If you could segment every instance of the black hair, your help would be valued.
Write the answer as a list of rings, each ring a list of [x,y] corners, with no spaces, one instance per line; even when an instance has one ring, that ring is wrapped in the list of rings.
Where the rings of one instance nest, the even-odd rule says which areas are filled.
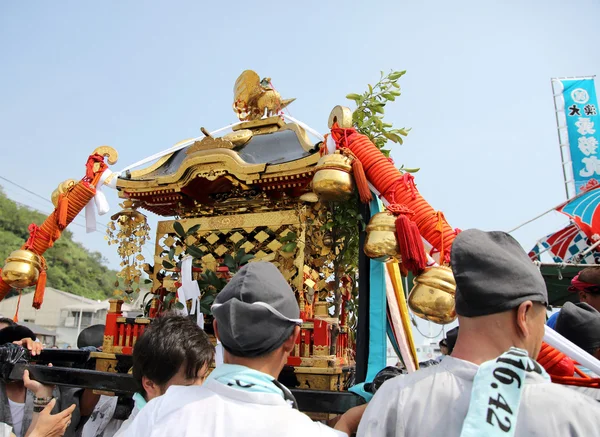
[[[5,317],[0,317],[0,324],[5,324],[9,326],[15,326],[16,324],[13,320],[13,319]]]
[[[592,284],[596,284],[600,285],[600,267],[591,267],[583,269],[579,274],[579,279],[580,281]]]
[[[0,331],[0,345],[11,343],[21,340],[25,338],[31,338],[32,340],[36,340],[36,335],[28,328],[24,326],[14,324],[1,330]]]
[[[81,331],[77,339],[77,347],[80,348],[92,346],[99,349],[103,344],[103,340],[105,328],[105,325],[99,324],[97,325],[93,325],[86,328]]]
[[[196,377],[200,369],[211,364],[214,358],[215,348],[210,341],[208,335],[190,318],[174,314],[167,314],[153,320],[149,326],[135,344],[133,352],[133,377],[141,394],[146,395],[142,382],[142,376],[147,378],[160,386],[166,384],[184,365],[186,377],[191,379]]]
[[[446,335],[446,342],[448,349],[449,356],[452,352],[456,343],[458,335],[459,330],[458,326],[450,330]]]

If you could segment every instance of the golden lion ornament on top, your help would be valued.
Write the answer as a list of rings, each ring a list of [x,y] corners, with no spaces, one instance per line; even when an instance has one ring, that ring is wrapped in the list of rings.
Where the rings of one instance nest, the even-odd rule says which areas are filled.
[[[270,78],[265,78],[261,80],[257,73],[251,70],[245,70],[237,79],[234,86],[234,101],[233,108],[241,121],[257,120],[263,117],[277,115],[284,108],[296,99],[282,99],[279,93],[272,87]]]
[[[337,152],[336,153],[322,156],[315,167],[315,172],[312,182],[312,189],[318,196],[321,201],[343,201],[349,199],[354,190],[354,180],[352,174],[352,167],[350,158]]]
[[[15,289],[21,289],[35,285],[37,283],[42,267],[40,257],[32,251],[24,249],[20,249],[12,252],[6,260],[6,263],[1,272],[1,279]]]
[[[420,317],[438,324],[446,324],[450,323],[456,319],[455,302],[455,297],[456,283],[452,272],[450,268],[445,266],[437,266],[427,268],[418,276],[414,280],[415,285],[409,294],[408,305],[415,314]]]

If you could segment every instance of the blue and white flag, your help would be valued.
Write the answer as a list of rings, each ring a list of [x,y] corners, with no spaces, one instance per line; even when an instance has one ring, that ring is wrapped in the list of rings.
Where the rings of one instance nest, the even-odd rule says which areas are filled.
[[[568,148],[570,153],[575,194],[579,194],[582,188],[592,179],[600,180],[600,152],[599,148],[600,134],[600,117],[593,77],[577,79],[554,79],[555,91],[563,93],[555,96],[557,104],[557,112],[559,116],[559,129],[563,128],[566,123],[567,134],[565,139],[561,136],[561,146],[567,146],[566,141],[568,137]]]

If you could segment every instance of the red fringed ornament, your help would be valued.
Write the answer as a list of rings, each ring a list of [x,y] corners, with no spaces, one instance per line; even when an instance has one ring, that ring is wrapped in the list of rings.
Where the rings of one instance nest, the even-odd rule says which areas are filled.
[[[42,268],[37,282],[32,305],[35,309],[40,309],[41,305],[42,305],[44,296],[47,277],[45,260],[41,256],[42,262]]]
[[[414,275],[418,275],[427,265],[427,259],[425,254],[425,250],[422,239],[417,226],[407,215],[414,213],[403,205],[389,205],[388,210],[397,216],[395,223],[397,236],[402,263],[407,270],[411,271]]]
[[[367,203],[371,202],[372,198],[371,192],[366,178],[362,164],[359,160],[355,158],[352,162],[352,166],[354,178],[356,183],[359,194],[360,199],[362,203]]]
[[[58,201],[58,227],[61,231],[65,229],[67,225],[68,207],[68,198],[64,194],[60,194]]]
[[[342,148],[342,153],[347,156],[351,158],[352,162],[351,164],[354,178],[357,188],[361,202],[365,204],[371,202],[372,198],[371,190],[370,190],[363,166],[359,159],[355,155],[353,152],[346,148]]]
[[[20,305],[22,292],[23,291],[19,290],[19,294],[16,308],[13,320],[16,323],[18,323],[18,316]]]

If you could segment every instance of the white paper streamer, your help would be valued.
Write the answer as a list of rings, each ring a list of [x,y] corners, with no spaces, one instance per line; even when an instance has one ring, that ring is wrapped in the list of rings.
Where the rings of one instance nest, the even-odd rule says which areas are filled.
[[[104,215],[110,211],[110,205],[109,205],[105,195],[101,190],[106,180],[113,172],[108,169],[106,169],[101,176],[96,187],[96,192],[94,198],[87,204],[85,209],[86,229],[87,234],[97,231],[96,214],[96,208],[99,215]]]
[[[548,326],[545,326],[545,330],[544,341],[554,348],[565,354],[597,375],[600,375],[600,361],[595,358],[582,349],[577,346],[564,337]]]
[[[333,135],[328,135],[326,143],[327,149],[328,154],[334,154],[336,150],[336,145],[335,141],[332,136]]]
[[[88,202],[85,208],[86,233],[90,233],[95,232],[97,228],[96,225],[96,211],[94,199],[93,199]]]
[[[185,313],[188,316],[187,305],[187,301],[192,299],[191,308],[189,312],[190,315],[196,314],[196,312],[201,313],[197,317],[197,323],[200,324],[201,318],[203,323],[203,316],[199,308],[199,302],[201,293],[197,282],[192,279],[192,263],[193,259],[191,256],[187,256],[182,260],[181,267],[181,287],[179,287],[177,293],[179,301],[184,305]]]

